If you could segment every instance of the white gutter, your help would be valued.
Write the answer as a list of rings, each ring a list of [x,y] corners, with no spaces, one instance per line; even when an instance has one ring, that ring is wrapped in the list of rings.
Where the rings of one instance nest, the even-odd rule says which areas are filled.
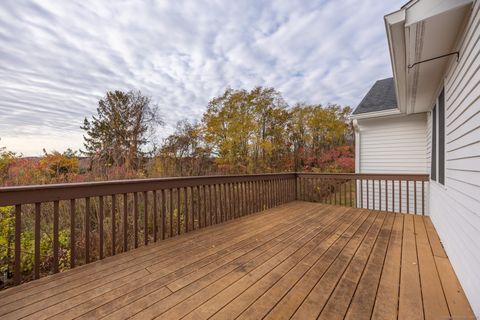
[[[373,112],[369,112],[351,115],[351,119],[355,120],[357,119],[361,119],[376,118],[380,117],[393,116],[400,115],[403,113],[397,108],[393,109],[391,109]]]

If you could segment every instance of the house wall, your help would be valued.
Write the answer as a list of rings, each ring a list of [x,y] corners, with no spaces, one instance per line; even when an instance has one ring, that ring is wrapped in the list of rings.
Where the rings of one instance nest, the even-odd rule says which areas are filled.
[[[427,155],[426,151],[427,141],[426,137],[427,131],[427,117],[425,113],[406,116],[405,115],[388,118],[358,119],[356,166],[356,173],[391,173],[395,174],[418,173],[427,174]],[[386,185],[384,181],[363,181],[363,186],[357,185],[358,195],[360,200],[360,190],[363,190],[360,202],[360,207],[369,208],[393,210],[393,205],[397,211],[408,213],[415,213],[415,205],[414,182],[410,182],[408,188],[408,201],[407,197],[407,187],[406,182],[402,182],[402,200],[400,204],[398,193],[394,198],[390,192],[387,200],[385,194]],[[420,214],[422,210],[421,196],[422,192],[422,183],[417,181],[416,186],[417,194],[416,212]],[[428,197],[425,197],[425,213],[428,213]],[[395,182],[395,190],[400,190],[399,182]],[[388,190],[392,190],[392,183],[388,182]],[[428,194],[428,183],[425,187],[425,194]],[[369,191],[367,200],[367,182]],[[388,208],[385,207],[388,202]]]
[[[480,316],[480,159],[480,19],[479,6],[480,2],[476,2],[465,31],[457,48],[460,52],[460,58],[458,62],[453,58],[444,78],[445,100],[445,186],[433,181],[431,185],[430,201],[431,205],[431,217],[457,275],[477,316]],[[428,118],[428,150],[431,150],[431,114]],[[430,168],[430,160],[431,152],[428,151],[428,165]]]

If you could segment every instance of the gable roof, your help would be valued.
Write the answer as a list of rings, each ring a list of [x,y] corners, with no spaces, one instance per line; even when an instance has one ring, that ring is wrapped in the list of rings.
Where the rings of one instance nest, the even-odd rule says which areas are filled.
[[[385,110],[396,109],[397,105],[395,87],[393,77],[376,81],[375,83],[354,111],[353,114],[359,114],[371,112],[376,112]]]

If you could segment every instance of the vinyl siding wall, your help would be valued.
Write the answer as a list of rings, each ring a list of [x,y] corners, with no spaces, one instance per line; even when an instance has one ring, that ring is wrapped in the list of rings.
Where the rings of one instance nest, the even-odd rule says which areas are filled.
[[[480,25],[479,2],[476,3],[462,39],[459,44],[460,58],[458,62],[454,61],[447,70],[444,81],[445,91],[445,178],[445,186],[431,181],[430,201],[431,205],[431,217],[459,279],[477,316],[480,316],[480,160]],[[431,150],[431,114],[428,118],[428,150]],[[430,160],[431,153],[428,151],[428,167]]]
[[[427,156],[426,149],[427,119],[426,114],[409,115],[390,118],[379,118],[358,120],[359,134],[359,142],[358,166],[355,172],[362,173],[396,173],[400,174],[413,173],[427,174]],[[368,203],[371,210],[376,203],[375,209],[392,210],[394,205],[396,211],[407,213],[414,213],[416,207],[418,215],[422,213],[422,205],[421,201],[422,183],[416,182],[417,202],[415,207],[414,182],[409,182],[409,197],[407,206],[407,187],[406,182],[402,182],[402,203],[397,193],[394,199],[390,193],[386,202],[384,191],[386,187],[384,181],[364,181],[361,189],[359,184],[357,191],[363,190],[361,206],[366,208]],[[426,197],[424,207],[426,215],[428,212],[428,197]],[[395,182],[395,191],[400,189],[399,182]],[[428,184],[424,184],[425,194],[428,194]],[[388,189],[391,193],[393,183],[389,182]],[[367,198],[367,183],[370,191]],[[377,207],[381,203],[381,208]]]

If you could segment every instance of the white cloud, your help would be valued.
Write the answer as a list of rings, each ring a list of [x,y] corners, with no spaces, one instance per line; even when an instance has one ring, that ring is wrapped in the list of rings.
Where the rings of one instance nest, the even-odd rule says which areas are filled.
[[[10,149],[28,155],[41,154],[42,148],[63,150],[67,147],[78,148],[82,145],[81,125],[84,117],[95,113],[97,100],[108,90],[141,90],[159,104],[168,125],[162,129],[163,135],[169,134],[177,121],[185,118],[195,120],[200,118],[209,99],[221,93],[227,86],[248,89],[257,85],[270,86],[280,90],[288,102],[333,103],[355,106],[376,79],[391,76],[383,19],[383,15],[399,8],[403,1],[348,0],[336,1],[196,1],[78,1],[30,1],[8,0],[0,4],[0,143]]]

